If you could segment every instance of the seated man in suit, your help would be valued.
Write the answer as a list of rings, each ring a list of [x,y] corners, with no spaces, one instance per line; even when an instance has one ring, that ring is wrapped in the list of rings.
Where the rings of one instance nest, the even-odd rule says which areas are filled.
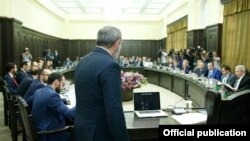
[[[32,115],[36,126],[38,130],[38,131],[42,131],[58,129],[65,127],[65,118],[66,118],[73,121],[75,110],[75,108],[69,109],[62,101],[59,95],[60,90],[62,89],[65,83],[65,77],[60,73],[52,73],[48,78],[48,85],[43,88],[36,91],[33,96],[32,109]],[[45,136],[39,136],[39,141],[69,141],[69,134],[65,133],[58,133],[53,135]]]
[[[26,93],[32,82],[37,79],[39,74],[38,74],[40,71],[37,66],[37,62],[33,62],[31,68],[31,70],[28,77],[24,78],[17,89],[16,94],[22,96],[23,98]]]
[[[201,62],[198,63],[197,66],[198,64],[197,68],[194,69],[194,73],[197,74],[198,77],[204,76],[202,77],[207,77],[208,73],[208,71],[205,66],[205,63],[201,61]]]
[[[235,73],[238,79],[236,81],[233,87],[231,87],[229,86],[230,89],[235,92],[239,91],[246,88],[250,88],[250,79],[248,75],[247,77],[246,70],[246,69],[244,65],[239,65],[235,67]]]
[[[28,72],[30,71],[31,63],[26,61],[22,63],[22,66],[18,72],[17,77],[18,83],[22,83],[21,82],[24,78],[28,76]]]
[[[7,73],[8,74],[5,74],[3,78],[7,83],[7,85],[9,89],[11,94],[15,94],[16,92],[17,87],[18,89],[19,84],[16,79],[15,77],[16,71],[17,73],[17,68],[16,64],[12,63],[8,63],[6,67]]]
[[[181,71],[185,74],[189,74],[190,70],[189,62],[186,58],[185,60],[184,58]]]
[[[214,63],[213,62],[209,62],[208,65],[208,69],[209,73],[208,74],[208,78],[213,78],[218,80],[221,81],[221,75],[222,75],[220,71],[219,69],[218,71],[218,69],[214,67]]]
[[[29,88],[24,96],[24,99],[27,101],[28,105],[30,101],[29,99],[34,93],[37,90],[46,86],[47,84],[48,77],[51,73],[52,72],[48,69],[42,69],[39,73],[38,79],[34,80],[31,84]]]
[[[237,78],[235,74],[231,73],[231,71],[230,67],[226,65],[227,66],[223,66],[222,69],[222,77],[221,81],[224,83],[226,83],[230,85],[230,86],[234,86],[235,82],[236,82]]]

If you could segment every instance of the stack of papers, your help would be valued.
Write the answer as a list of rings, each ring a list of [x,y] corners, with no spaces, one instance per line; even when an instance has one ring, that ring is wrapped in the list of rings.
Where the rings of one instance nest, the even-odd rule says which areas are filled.
[[[182,124],[194,124],[201,123],[205,123],[207,119],[207,115],[203,113],[199,113],[195,112],[196,113],[187,113],[180,115],[172,115],[172,119],[173,118],[177,121]]]

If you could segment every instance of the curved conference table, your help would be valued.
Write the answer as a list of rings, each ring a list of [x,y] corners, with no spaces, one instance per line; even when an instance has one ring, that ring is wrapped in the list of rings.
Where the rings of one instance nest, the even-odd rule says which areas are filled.
[[[180,98],[185,99],[191,100],[193,103],[193,107],[200,108],[205,108],[205,95],[209,88],[205,87],[205,83],[199,80],[194,80],[193,77],[172,72],[163,70],[147,68],[122,68],[123,71],[131,71],[138,72],[144,75],[147,79],[149,83],[160,87],[168,90],[173,93],[177,94]],[[164,107],[163,109],[168,113],[168,117],[162,118],[139,118],[135,115],[133,111],[128,110],[124,110],[124,113],[129,134],[131,140],[157,140],[159,135],[158,131],[159,125],[175,125],[182,124],[175,120],[172,116],[170,111]],[[69,69],[71,70],[66,70],[62,71],[66,79],[74,83],[74,69]]]

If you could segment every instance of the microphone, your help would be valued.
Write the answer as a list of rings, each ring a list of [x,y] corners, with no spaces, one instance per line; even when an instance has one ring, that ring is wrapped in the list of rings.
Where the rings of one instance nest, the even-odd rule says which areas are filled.
[[[182,99],[178,101],[177,101],[174,106],[172,110],[172,113],[176,114],[180,114],[187,113],[187,112],[184,107],[176,107],[177,104],[182,101],[186,99]]]

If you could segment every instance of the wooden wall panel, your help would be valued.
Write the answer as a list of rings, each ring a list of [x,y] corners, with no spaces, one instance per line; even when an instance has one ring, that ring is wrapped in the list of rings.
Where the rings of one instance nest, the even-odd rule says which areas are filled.
[[[205,48],[204,42],[205,42],[204,34],[204,30],[202,29],[198,29],[200,30],[196,30],[188,31],[187,34],[187,47],[190,48],[197,48],[197,46],[200,46],[201,48]]]
[[[2,26],[0,22],[0,68],[3,68],[2,58],[3,60],[2,56],[3,58],[2,53],[2,33],[1,35],[2,31]],[[2,75],[2,69],[0,69],[0,78]]]
[[[9,62],[14,62],[20,65],[21,61],[21,54],[26,46],[28,47],[34,59],[41,57],[44,50],[51,49],[52,51],[57,50],[61,58],[61,62],[63,62],[67,56],[74,60],[76,56],[82,57],[93,50],[96,46],[96,40],[74,40],[62,39],[41,33],[29,28],[22,26],[22,22],[11,18],[6,18],[0,17],[1,32],[1,40],[2,42],[0,48],[2,58],[0,63],[2,71],[5,65]],[[120,55],[131,57],[132,56],[138,56],[142,57],[144,56],[153,58],[152,60],[156,59],[157,49],[158,51],[158,46],[164,47],[167,38],[160,40],[122,40],[122,49]]]
[[[217,25],[213,25],[206,28],[206,45],[207,51],[214,51],[218,52],[218,55],[221,56],[221,52],[222,36],[222,25],[220,24],[215,24]]]

